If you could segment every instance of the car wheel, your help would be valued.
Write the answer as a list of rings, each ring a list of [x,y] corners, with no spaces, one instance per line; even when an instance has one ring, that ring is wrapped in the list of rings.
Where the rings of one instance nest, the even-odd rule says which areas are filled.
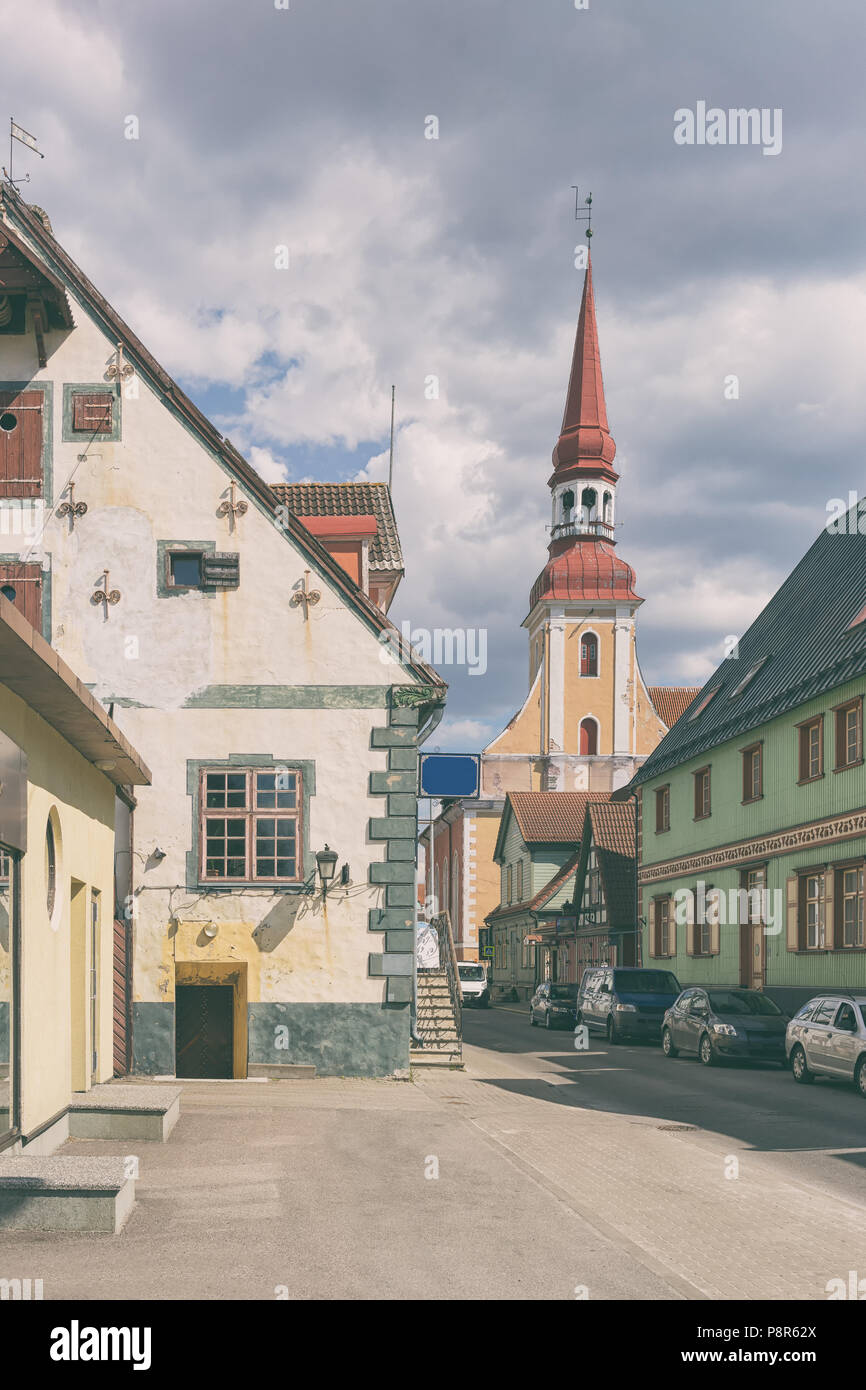
[[[855,1070],[855,1082],[861,1096],[866,1100],[866,1053],[860,1057]]]
[[[790,1058],[791,1071],[795,1081],[801,1084],[809,1084],[815,1081],[815,1075],[808,1067],[804,1050],[800,1045],[793,1047]]]
[[[670,1057],[676,1057],[679,1051],[673,1043],[670,1028],[664,1027],[662,1035],[662,1049],[665,1056]]]
[[[613,1044],[618,1044],[620,1039],[613,1018],[609,1015],[607,1020],[606,1029],[606,1035],[608,1043]]]
[[[699,1059],[704,1066],[711,1066],[715,1064],[716,1058],[709,1035],[705,1033],[700,1040],[699,1049]]]

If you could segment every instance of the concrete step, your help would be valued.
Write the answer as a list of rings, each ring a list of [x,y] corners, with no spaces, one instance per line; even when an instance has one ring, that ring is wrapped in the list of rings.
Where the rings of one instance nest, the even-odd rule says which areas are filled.
[[[181,1089],[177,1087],[146,1084],[103,1083],[92,1087],[90,1091],[73,1093],[69,1107],[69,1138],[152,1141],[165,1142],[179,1118]]]
[[[413,1049],[410,1053],[410,1065],[414,1067],[445,1067],[455,1069],[464,1069],[461,1054],[456,1051],[440,1053],[425,1049],[419,1050]]]
[[[97,1158],[57,1155],[40,1157],[24,1155],[0,1156],[0,1230],[44,1230],[116,1234],[122,1229],[135,1202],[135,1181],[128,1176],[124,1158]]]

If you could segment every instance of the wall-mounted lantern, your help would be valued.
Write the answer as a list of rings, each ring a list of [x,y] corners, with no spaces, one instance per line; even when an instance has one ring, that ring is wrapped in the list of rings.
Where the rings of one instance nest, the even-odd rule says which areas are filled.
[[[322,887],[323,898],[327,896],[327,892],[334,879],[338,857],[337,853],[329,848],[327,842],[323,849],[316,853],[317,868]]]

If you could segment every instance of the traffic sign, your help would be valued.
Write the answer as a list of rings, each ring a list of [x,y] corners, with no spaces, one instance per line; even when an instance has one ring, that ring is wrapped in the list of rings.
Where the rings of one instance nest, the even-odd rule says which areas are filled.
[[[446,798],[455,797],[477,797],[480,792],[480,774],[481,758],[479,754],[422,754],[420,758],[420,795],[424,797]]]

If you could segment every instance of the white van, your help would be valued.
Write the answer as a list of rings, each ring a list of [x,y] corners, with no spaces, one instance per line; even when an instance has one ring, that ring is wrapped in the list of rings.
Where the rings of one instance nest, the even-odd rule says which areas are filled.
[[[458,962],[458,971],[464,1005],[474,1004],[485,1008],[489,1006],[490,994],[486,968],[483,964],[476,962]]]

